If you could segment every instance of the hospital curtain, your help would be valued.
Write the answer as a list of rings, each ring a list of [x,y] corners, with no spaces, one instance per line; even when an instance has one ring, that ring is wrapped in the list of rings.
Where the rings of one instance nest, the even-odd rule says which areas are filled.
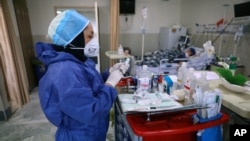
[[[21,48],[18,43],[17,37],[14,30],[14,26],[12,21],[8,3],[8,0],[0,0],[0,52],[1,62],[3,70],[6,80],[8,96],[8,101],[9,101],[12,112],[19,108],[23,105],[29,102],[29,93],[28,89],[27,76],[26,76],[23,57],[21,52],[22,52]]]
[[[111,33],[110,38],[110,49],[113,51],[117,50],[119,43],[119,0],[110,0],[110,6],[111,4],[110,13],[110,35]],[[114,63],[114,60],[110,60],[110,65],[111,67]]]

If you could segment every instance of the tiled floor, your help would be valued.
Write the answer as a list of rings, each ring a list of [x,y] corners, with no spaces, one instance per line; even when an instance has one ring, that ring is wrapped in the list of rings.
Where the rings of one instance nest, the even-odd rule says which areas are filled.
[[[30,95],[31,99],[30,103],[27,104],[22,108],[18,110],[11,116],[9,120],[5,121],[0,121],[0,141],[54,141],[54,134],[56,130],[55,126],[54,126],[48,122],[41,110],[38,97],[37,88],[35,88]],[[110,127],[107,136],[107,137],[106,141],[114,141],[114,129],[111,125]]]

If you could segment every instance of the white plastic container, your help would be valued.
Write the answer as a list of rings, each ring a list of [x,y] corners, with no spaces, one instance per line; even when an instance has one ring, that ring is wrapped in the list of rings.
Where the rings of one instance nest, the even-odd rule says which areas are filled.
[[[138,73],[138,82],[137,89],[142,90],[140,91],[145,91],[150,92],[151,90],[151,83],[152,75],[150,71],[148,71],[148,67],[147,65],[143,65],[142,68],[141,72]]]
[[[193,103],[193,99],[192,97],[196,84],[196,76],[194,74],[194,70],[195,72],[194,68],[189,68],[187,72],[186,73],[185,77],[183,79],[184,83],[183,81],[183,88],[186,94],[187,101],[186,101],[188,104]]]
[[[207,78],[206,80],[207,72],[203,71],[201,73],[201,77],[197,79],[196,87],[197,86],[201,87],[201,92],[203,93],[209,90],[209,84]]]
[[[181,66],[178,70],[177,75],[177,83],[178,87],[177,85],[178,88],[183,88],[183,80],[185,76],[184,75],[188,72],[187,63],[186,62],[182,62]]]

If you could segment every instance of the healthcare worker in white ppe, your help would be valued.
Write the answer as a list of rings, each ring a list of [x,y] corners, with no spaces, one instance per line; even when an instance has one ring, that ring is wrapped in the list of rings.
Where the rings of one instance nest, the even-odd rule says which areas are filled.
[[[55,135],[56,141],[106,141],[106,135],[109,125],[109,113],[113,103],[117,96],[116,85],[123,75],[122,73],[129,67],[125,64],[121,63],[116,64],[105,72],[101,74],[96,70],[94,61],[89,58],[95,56],[99,53],[99,45],[94,36],[93,28],[89,20],[74,10],[66,10],[55,17],[51,22],[48,29],[48,33],[53,43],[38,42],[36,45],[36,51],[38,59],[46,65],[46,72],[40,80],[39,83],[39,97],[42,109],[45,115],[50,122],[58,128]]]

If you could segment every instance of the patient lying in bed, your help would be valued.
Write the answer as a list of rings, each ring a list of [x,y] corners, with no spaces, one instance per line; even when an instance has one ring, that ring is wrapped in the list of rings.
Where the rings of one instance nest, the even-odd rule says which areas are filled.
[[[191,47],[190,47],[185,50],[183,52],[180,56],[177,57],[179,58],[175,58],[173,62],[173,63],[177,63],[181,64],[181,62],[187,62],[189,58],[195,55],[196,55],[196,51],[195,48]]]
[[[211,41],[207,41],[207,42],[203,44],[204,49],[199,53],[198,53],[195,55],[189,58],[187,62],[187,66],[190,67],[194,68],[196,70],[203,70],[207,69],[207,66],[214,60],[214,56],[215,50],[213,46],[211,45]]]
[[[196,50],[192,47],[188,48],[177,58],[188,58],[196,54]]]
[[[191,46],[183,51],[177,49],[169,50],[157,50],[153,52],[148,52],[144,54],[144,58],[143,61],[138,64],[136,64],[137,66],[146,65],[151,68],[157,68],[153,70],[155,70],[160,71],[159,68],[164,69],[171,69],[171,65],[178,69],[178,63],[183,61],[187,62],[188,67],[192,67],[196,70],[205,70],[209,64],[213,61],[214,57],[213,55],[214,53],[214,48],[211,44],[211,41],[207,42],[202,46],[205,48],[200,48]],[[186,54],[183,52],[189,52],[191,54],[180,57],[182,56],[180,55]],[[136,58],[136,60],[140,60],[140,58]]]

